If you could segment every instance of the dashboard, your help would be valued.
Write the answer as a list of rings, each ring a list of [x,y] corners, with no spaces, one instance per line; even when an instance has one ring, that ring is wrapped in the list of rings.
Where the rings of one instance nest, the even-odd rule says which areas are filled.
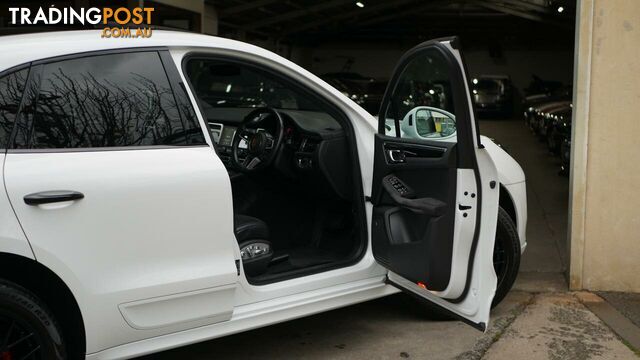
[[[218,154],[225,166],[230,169],[232,165],[231,161],[233,140],[237,131],[238,126],[226,125],[222,123],[213,122],[209,122],[209,127],[212,135],[212,139],[217,146]],[[241,150],[246,150],[247,144],[242,138],[239,144],[239,156],[243,155]]]
[[[331,117],[323,113],[307,111],[291,110],[277,110],[282,114],[284,124],[283,133],[283,152],[293,154],[292,166],[300,170],[311,170],[316,164],[315,155],[319,144],[325,139],[343,136],[342,130],[338,123]],[[208,115],[208,122],[213,140],[216,144],[220,158],[227,167],[231,168],[232,147],[233,141],[240,123],[244,117],[228,116],[232,113],[228,110],[224,112],[228,119],[221,121]],[[243,158],[246,153],[247,145],[244,139],[240,139],[238,157]],[[258,131],[271,131],[268,129],[258,129]],[[237,109],[241,114],[243,109]]]
[[[283,136],[281,149],[272,166],[276,170],[288,177],[294,177],[308,181],[311,186],[331,189],[331,192],[341,197],[350,199],[351,184],[349,179],[351,170],[346,136],[343,129],[337,121],[327,113],[313,111],[277,109],[283,119]],[[233,155],[232,145],[238,128],[245,117],[254,108],[210,108],[205,112],[213,140],[216,145],[218,155],[229,171],[233,172],[234,168],[231,160]],[[246,155],[247,143],[241,138],[239,145],[239,156],[241,161]],[[264,128],[257,131],[274,131],[266,123]]]

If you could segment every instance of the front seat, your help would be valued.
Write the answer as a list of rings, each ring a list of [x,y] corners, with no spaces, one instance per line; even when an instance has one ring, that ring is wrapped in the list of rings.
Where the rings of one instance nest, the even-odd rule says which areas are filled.
[[[239,244],[243,266],[246,275],[250,277],[256,276],[264,273],[273,257],[273,250],[271,244],[268,239],[269,237],[269,229],[265,222],[257,218],[245,215],[237,214],[234,217],[234,233]]]

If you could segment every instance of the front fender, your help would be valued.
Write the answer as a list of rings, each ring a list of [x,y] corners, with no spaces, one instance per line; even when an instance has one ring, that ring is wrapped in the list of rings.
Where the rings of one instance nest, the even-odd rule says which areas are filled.
[[[502,148],[489,138],[485,136],[481,136],[481,142],[497,167],[499,182],[505,186],[522,182],[526,180],[524,172],[520,165]]]
[[[527,245],[526,238],[527,212],[526,178],[523,170],[516,160],[511,157],[507,152],[488,137],[481,136],[481,142],[494,162],[497,168],[499,181],[510,197],[515,211],[516,218],[513,219],[516,225],[519,237],[521,249],[523,253]]]

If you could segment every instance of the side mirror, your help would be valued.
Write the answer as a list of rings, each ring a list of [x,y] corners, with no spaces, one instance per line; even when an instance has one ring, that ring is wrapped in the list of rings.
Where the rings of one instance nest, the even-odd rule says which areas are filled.
[[[447,111],[432,107],[422,106],[412,109],[403,119],[401,127],[404,134],[409,137],[416,138],[432,139],[445,138],[449,137],[455,134],[456,128],[455,116]]]

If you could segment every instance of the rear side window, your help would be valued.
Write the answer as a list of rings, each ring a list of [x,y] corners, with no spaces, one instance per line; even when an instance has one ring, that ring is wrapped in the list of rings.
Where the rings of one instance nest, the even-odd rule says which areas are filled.
[[[187,114],[181,114],[162,63],[157,52],[141,52],[92,56],[45,64],[42,68],[39,91],[36,99],[30,141],[30,148],[81,148],[171,145],[196,145],[205,144],[204,137],[196,118]]]
[[[0,148],[6,148],[7,142],[12,131],[22,98],[28,74],[28,69],[24,69],[9,74],[2,77],[0,77]]]

